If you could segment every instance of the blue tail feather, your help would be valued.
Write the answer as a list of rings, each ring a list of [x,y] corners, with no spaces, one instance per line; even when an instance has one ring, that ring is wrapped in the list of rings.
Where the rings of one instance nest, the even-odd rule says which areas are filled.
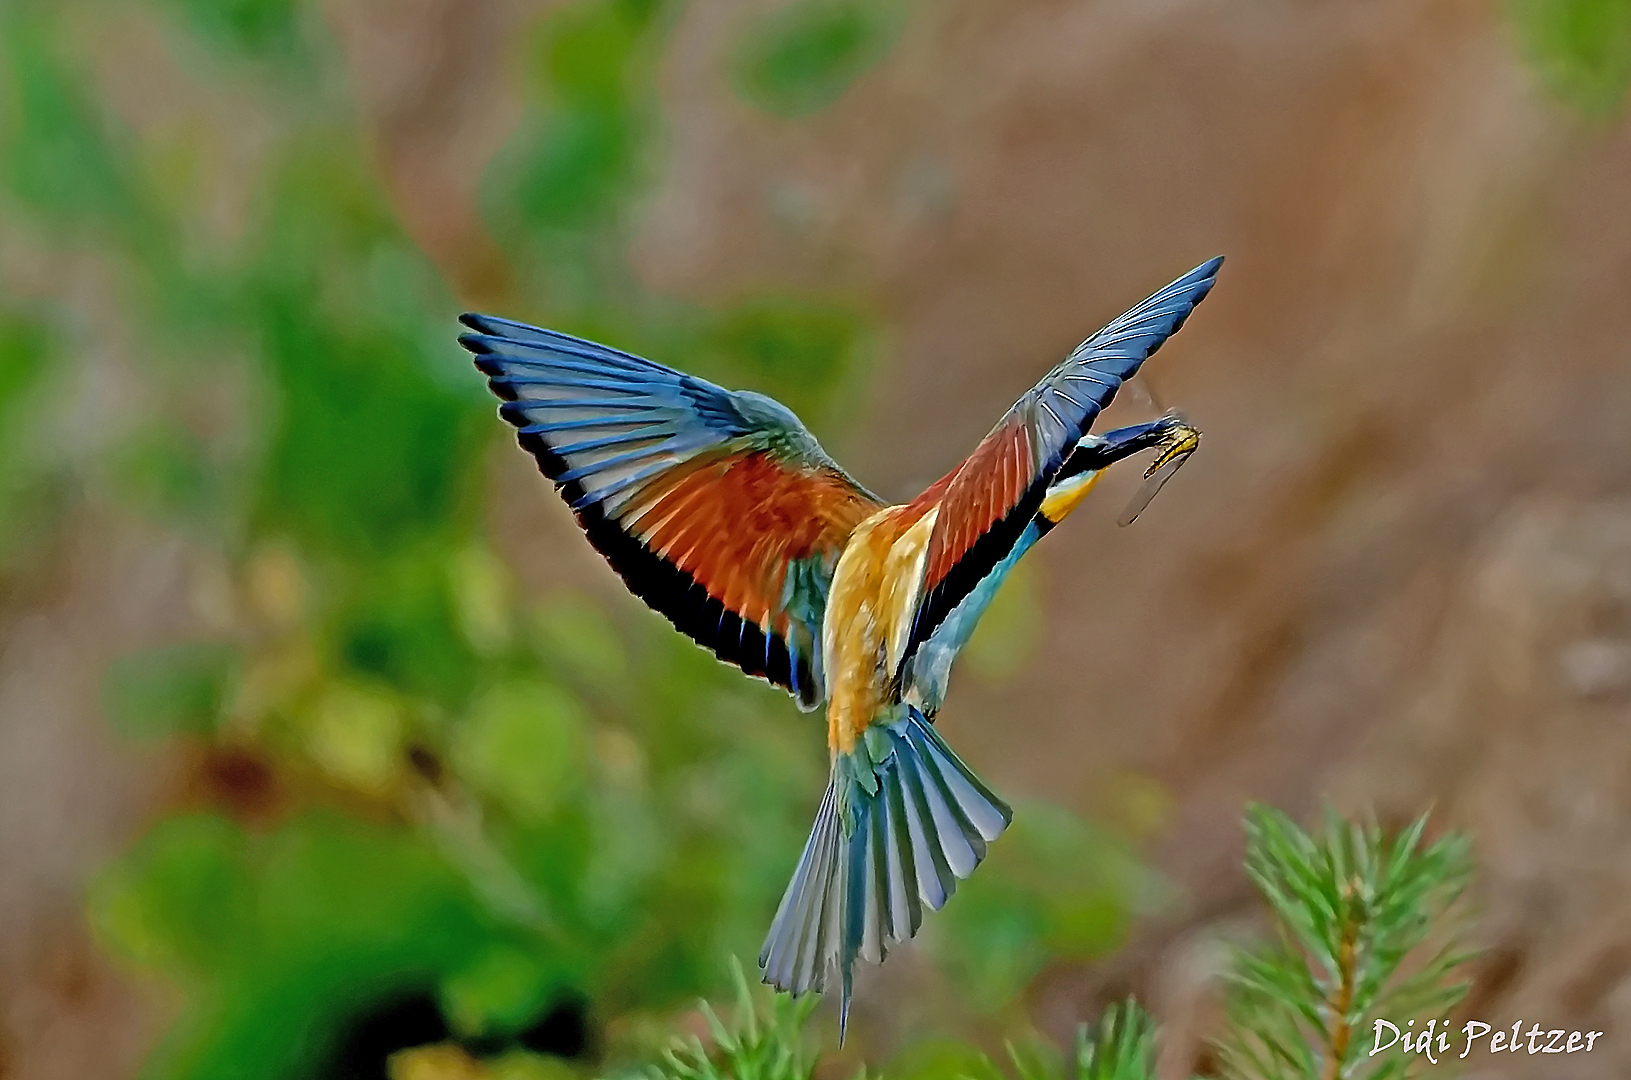
[[[759,958],[766,983],[793,994],[825,992],[836,974],[840,993],[840,1042],[845,1035],[855,959],[881,962],[891,943],[907,941],[919,930],[923,909],[937,910],[985,857],[987,846],[1011,821],[1011,810],[972,773],[918,711],[907,706],[902,717],[882,728],[883,740],[867,739],[875,785],[863,783],[835,756],[833,772],[810,835]]]

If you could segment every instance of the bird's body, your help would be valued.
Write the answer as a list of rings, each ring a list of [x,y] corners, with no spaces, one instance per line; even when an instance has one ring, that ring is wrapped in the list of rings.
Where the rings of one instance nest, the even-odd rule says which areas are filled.
[[[636,357],[558,333],[483,316],[462,317],[475,332],[460,338],[505,404],[500,409],[577,515],[588,537],[636,594],[724,661],[787,689],[806,711],[825,703],[831,774],[810,838],[780,905],[760,959],[768,983],[795,993],[823,989],[838,975],[846,1015],[854,960],[881,961],[889,945],[914,936],[925,908],[938,909],[1011,820],[1009,810],[942,741],[931,724],[944,699],[952,663],[1006,575],[1031,546],[1078,505],[1108,465],[1142,449],[1174,446],[1175,432],[1194,433],[1171,418],[1094,436],[1088,428],[1119,387],[1183,321],[1212,285],[1220,258],[1168,285],[1084,342],[1015,405],[971,456],[909,503],[888,506],[836,466],[792,413],[764,395],[728,390]]]

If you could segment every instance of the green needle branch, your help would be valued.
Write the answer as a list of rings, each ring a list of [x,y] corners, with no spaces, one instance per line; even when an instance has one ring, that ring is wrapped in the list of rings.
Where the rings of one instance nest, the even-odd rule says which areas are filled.
[[[1255,805],[1247,811],[1247,871],[1268,903],[1279,940],[1270,947],[1238,953],[1226,999],[1230,1030],[1218,1045],[1224,1076],[1232,1080],[1344,1080],[1404,1076],[1413,1059],[1400,1053],[1372,1059],[1352,1036],[1378,1016],[1439,1016],[1463,996],[1467,985],[1449,978],[1472,955],[1459,947],[1465,923],[1456,904],[1472,871],[1466,839],[1450,834],[1424,847],[1425,814],[1388,843],[1377,824],[1347,822],[1328,810],[1319,836],[1305,834],[1285,814]],[[1432,939],[1439,944],[1424,957],[1419,956]]]
[[[776,995],[769,1006],[762,1010],[738,960],[731,960],[737,1002],[728,1026],[705,1001],[701,1006],[714,1044],[711,1053],[696,1036],[677,1041],[645,1075],[645,1080],[810,1080],[814,1071],[814,1055],[807,1050],[801,1030],[818,1000],[813,995],[796,1000],[786,995]]]
[[[1472,873],[1468,841],[1453,833],[1424,845],[1425,815],[1390,840],[1375,822],[1350,822],[1327,810],[1320,830],[1310,835],[1277,810],[1255,804],[1246,810],[1247,872],[1267,902],[1275,935],[1269,944],[1238,950],[1226,984],[1227,1029],[1215,1045],[1221,1080],[1405,1080],[1426,1057],[1397,1051],[1371,1057],[1361,1035],[1376,1018],[1440,1017],[1464,995],[1467,983],[1451,978],[1473,954],[1460,947],[1468,921],[1458,901]],[[694,1037],[671,1050],[646,1080],[808,1080],[817,1070],[801,1033],[812,1001],[778,997],[765,1017],[737,965],[738,1004],[730,1027],[706,1010],[715,1045],[710,1050]],[[1154,1080],[1158,1031],[1149,1015],[1132,999],[1107,1009],[1097,1025],[1082,1024],[1069,1056],[1040,1039],[1007,1044],[1008,1070],[985,1057],[970,1075],[962,1071],[946,1080]]]

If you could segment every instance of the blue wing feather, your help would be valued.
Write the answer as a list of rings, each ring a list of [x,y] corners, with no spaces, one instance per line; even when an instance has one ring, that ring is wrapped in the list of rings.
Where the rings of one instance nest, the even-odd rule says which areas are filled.
[[[918,650],[986,577],[1001,567],[1024,537],[1047,489],[1069,455],[1122,385],[1182,324],[1213,286],[1222,257],[1203,263],[1128,310],[1078,346],[1018,401],[966,463],[945,489],[930,549],[925,587],[897,674],[905,672]],[[1010,447],[1022,436],[1030,447],[1031,468],[1028,480],[1003,496],[1007,504],[993,507],[992,489],[1005,478],[987,474],[992,466],[1007,468],[1009,456],[985,451]]]
[[[759,395],[735,392],[631,354],[557,332],[472,313],[460,319],[474,331],[459,338],[502,402],[499,410],[574,511],[591,542],[617,570],[633,592],[722,659],[789,689],[803,708],[814,708],[824,694],[819,646],[826,582],[811,579],[811,566],[830,577],[830,560],[800,558],[781,609],[783,632],[772,627],[756,601],[749,612],[731,610],[708,586],[731,589],[730,582],[705,582],[648,547],[643,537],[682,505],[695,510],[697,501],[717,496],[706,488],[680,503],[662,499],[662,484],[704,454],[722,460],[774,447],[787,472],[796,518],[807,476],[810,517],[852,497],[858,509],[876,502],[840,472],[790,411]],[[772,546],[781,539],[773,534],[761,539]]]
[[[1033,430],[1045,437],[1039,441],[1046,450],[1043,469],[1057,468],[1082,435],[1086,434],[1099,413],[1108,406],[1123,383],[1175,332],[1212,288],[1223,259],[1216,256],[1145,299],[1080,344],[1065,360],[1048,373],[1017,407],[1030,403],[1059,422],[1056,426],[1033,417]]]

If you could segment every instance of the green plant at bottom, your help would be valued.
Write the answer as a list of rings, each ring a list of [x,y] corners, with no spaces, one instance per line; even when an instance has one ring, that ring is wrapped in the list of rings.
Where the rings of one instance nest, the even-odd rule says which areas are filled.
[[[1036,1039],[1022,1046],[1009,1041],[1006,1048],[1015,1080],[1146,1080],[1154,1075],[1156,1066],[1156,1025],[1148,1013],[1132,998],[1107,1008],[1097,1025],[1079,1024],[1069,1058],[1063,1058],[1046,1040]],[[991,1080],[1008,1080],[1004,1071],[988,1058],[986,1064]]]
[[[1452,833],[1424,847],[1425,814],[1389,842],[1375,823],[1347,822],[1328,809],[1320,835],[1306,834],[1281,812],[1255,805],[1247,811],[1247,871],[1268,903],[1279,936],[1276,946],[1238,954],[1227,1000],[1229,1034],[1218,1044],[1225,1077],[1235,1080],[1390,1078],[1406,1076],[1416,1059],[1400,1053],[1372,1059],[1364,1050],[1362,1035],[1371,1020],[1379,1017],[1440,1016],[1463,996],[1467,984],[1449,978],[1472,955],[1460,947],[1464,921],[1455,905],[1472,873],[1467,839]]]
[[[1461,946],[1467,922],[1457,903],[1471,875],[1467,838],[1452,833],[1424,845],[1426,814],[1390,839],[1376,823],[1348,821],[1328,810],[1318,833],[1305,832],[1281,812],[1256,804],[1246,810],[1247,871],[1267,903],[1275,933],[1272,943],[1238,950],[1226,981],[1227,1028],[1215,1045],[1223,1080],[1396,1080],[1411,1075],[1426,1057],[1401,1052],[1372,1057],[1362,1044],[1368,1022],[1383,1016],[1441,1016],[1462,997],[1468,984],[1451,977],[1474,954]],[[703,1004],[715,1045],[710,1049],[694,1036],[677,1045],[646,1073],[647,1080],[809,1080],[817,1067],[803,1030],[814,1000],[777,997],[764,1009],[757,1008],[739,964],[735,966],[738,1004],[728,1025]],[[1154,1080],[1158,1026],[1134,999],[1108,1008],[1097,1025],[1082,1024],[1068,1058],[1042,1040],[1006,1047],[1014,1080]],[[965,1071],[947,1080],[1007,1080],[1010,1073],[986,1057],[971,1077]]]
[[[768,1008],[761,1009],[738,961],[732,960],[732,973],[736,991],[736,1007],[727,1026],[707,1002],[700,1003],[715,1047],[711,1053],[695,1035],[676,1044],[665,1052],[662,1062],[648,1070],[648,1080],[809,1080],[814,1071],[814,1058],[801,1031],[815,1005],[815,997],[796,999],[786,995],[775,995]]]

